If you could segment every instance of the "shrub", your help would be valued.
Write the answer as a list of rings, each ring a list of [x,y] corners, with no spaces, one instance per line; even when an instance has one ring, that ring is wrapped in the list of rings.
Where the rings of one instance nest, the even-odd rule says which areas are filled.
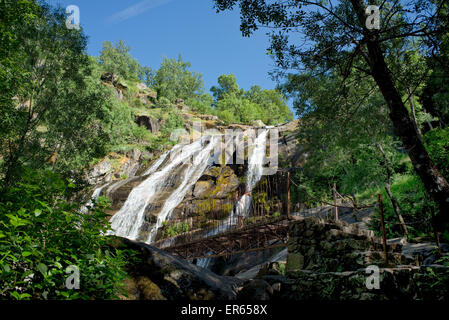
[[[426,147],[432,159],[445,177],[449,180],[449,127],[443,129],[439,128],[432,130],[426,133],[424,138],[426,145]]]
[[[430,235],[432,231],[431,222],[432,211],[436,213],[437,208],[434,202],[431,200],[418,176],[414,175],[403,175],[395,177],[391,190],[398,202],[405,222],[408,227],[410,237],[423,236]],[[397,217],[394,211],[390,200],[384,190],[383,192],[383,203],[385,223],[386,232],[388,237],[395,237],[402,236],[403,233]],[[377,235],[381,235],[379,212],[377,208],[375,215],[371,222],[370,228],[375,231]]]
[[[105,234],[109,228],[101,200],[86,214],[80,212],[77,207],[66,200],[75,186],[65,181],[57,174],[50,172],[39,173],[34,171],[26,170],[21,182],[0,196],[0,224],[2,225],[0,233],[0,266],[1,278],[0,299],[108,299],[117,297],[121,290],[119,285],[126,275],[123,269],[125,262],[121,251],[109,248]],[[80,290],[66,289],[66,281],[69,276],[66,272],[67,266],[76,266],[80,272]]]

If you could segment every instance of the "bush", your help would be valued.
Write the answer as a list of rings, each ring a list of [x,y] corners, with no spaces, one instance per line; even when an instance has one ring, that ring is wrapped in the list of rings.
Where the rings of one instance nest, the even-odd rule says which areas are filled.
[[[231,124],[235,122],[235,120],[234,116],[231,111],[227,110],[223,110],[225,111],[219,111],[218,113],[218,117],[227,125]]]
[[[169,113],[167,118],[165,121],[162,131],[165,134],[169,134],[174,130],[178,128],[183,128],[184,126],[184,120],[180,114],[172,112],[170,113]]]
[[[424,139],[428,151],[432,159],[445,177],[449,180],[449,127],[444,129],[438,128],[430,131],[425,134]]]
[[[391,187],[391,191],[398,201],[403,217],[408,228],[410,237],[414,237],[430,235],[433,231],[431,224],[432,210],[436,215],[437,209],[436,204],[431,200],[418,176],[414,175],[405,175],[396,177]],[[383,195],[383,202],[385,225],[387,237],[396,237],[403,236],[403,232],[400,225],[397,217],[394,211],[390,200],[384,190]],[[375,217],[371,220],[370,228],[375,231],[377,235],[381,235],[380,219],[378,209],[376,209]]]
[[[86,214],[80,212],[77,207],[67,201],[75,186],[65,181],[57,174],[50,172],[38,172],[26,170],[21,182],[0,196],[0,224],[2,225],[0,233],[0,266],[1,278],[0,299],[106,299],[115,298],[121,293],[120,284],[127,274],[123,270],[125,263],[123,252],[113,249],[109,249],[108,240],[105,235],[109,227],[101,202]],[[66,289],[66,280],[72,274],[65,271],[68,266],[76,266],[80,273],[80,290]]]

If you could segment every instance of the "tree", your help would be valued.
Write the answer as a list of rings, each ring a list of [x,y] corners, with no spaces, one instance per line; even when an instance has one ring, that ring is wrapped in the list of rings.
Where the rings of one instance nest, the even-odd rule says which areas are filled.
[[[232,120],[240,123],[250,124],[255,120],[261,120],[267,124],[278,124],[293,119],[292,113],[287,104],[287,100],[279,90],[263,90],[258,86],[253,86],[250,90],[246,92],[238,86],[235,75],[232,74],[228,75],[221,75],[218,79],[218,86],[211,87],[215,100],[215,110],[229,121],[231,120],[230,114],[233,115]],[[229,113],[222,113],[225,111],[229,111]]]
[[[427,60],[427,66],[431,71],[430,75],[425,81],[425,85],[420,95],[420,101],[426,110],[439,120],[440,127],[447,127],[449,124],[449,88],[447,84],[449,69],[449,31],[449,3],[442,4],[438,13],[438,17],[435,22],[435,27],[438,31],[434,35],[430,35],[428,41],[433,48],[430,56]],[[432,129],[431,124],[428,129]]]
[[[99,61],[105,71],[116,75],[128,80],[137,80],[139,76],[143,73],[147,75],[149,70],[142,70],[138,62],[129,54],[131,48],[127,46],[123,40],[118,41],[115,45],[108,41],[103,42],[103,48],[99,57]]]
[[[181,55],[176,59],[164,58],[160,68],[156,71],[151,85],[157,92],[159,97],[164,97],[169,99],[173,104],[177,98],[185,100],[190,98],[194,98],[204,93],[204,85],[202,75],[188,70],[192,65],[188,62],[183,62]]]
[[[186,100],[186,104],[194,110],[204,114],[212,114],[213,112],[213,107],[214,100],[210,94],[205,93],[201,95],[196,96],[198,97],[189,98]]]
[[[35,1],[31,0],[27,1],[1,1],[0,6],[0,43],[0,108],[2,115],[0,118],[0,138],[8,132],[14,127],[14,123],[8,117],[4,117],[3,114],[9,114],[14,112],[15,105],[13,98],[17,92],[21,76],[23,73],[20,62],[24,57],[24,52],[19,50],[23,38],[20,36],[24,26],[29,26],[36,18],[38,7]],[[7,147],[3,144],[5,140],[0,140],[1,150]]]
[[[394,158],[398,158],[397,144],[391,133],[391,125],[388,119],[387,108],[378,89],[372,81],[358,82],[354,76],[350,76],[344,86],[340,86],[341,79],[334,74],[316,76],[304,74],[300,75],[290,74],[287,81],[280,86],[287,94],[291,94],[294,99],[295,108],[301,116],[301,125],[299,131],[299,137],[309,149],[310,155],[309,159],[305,166],[305,172],[309,178],[321,171],[324,179],[321,189],[328,190],[328,184],[338,183],[341,192],[348,193],[355,199],[355,193],[377,186],[384,186],[388,196],[393,205],[394,211],[406,236],[408,232],[398,203],[391,191],[391,185],[394,174]]]
[[[269,125],[274,125],[288,121],[293,120],[293,115],[291,111],[288,106],[286,97],[278,90],[263,90],[258,86],[252,86],[243,96],[253,103],[257,104],[264,114],[263,119],[264,122]]]
[[[102,154],[107,137],[100,122],[108,107],[107,102],[108,95],[98,79],[91,78],[91,63],[85,51],[86,45],[86,36],[80,31],[67,29],[65,25],[65,11],[43,5],[37,10],[36,17],[28,24],[19,24],[12,27],[19,42],[15,53],[9,56],[19,68],[20,74],[16,82],[15,97],[11,99],[9,108],[2,109],[2,127],[0,139],[1,148],[0,155],[2,159],[1,170],[3,186],[14,184],[23,166],[40,168],[50,164],[53,169],[57,168],[67,175],[72,174],[74,169],[82,167],[94,156]],[[14,61],[19,56],[20,60]]]
[[[355,69],[362,77],[369,77],[374,80],[389,108],[389,116],[395,132],[406,149],[416,171],[428,192],[439,206],[441,219],[449,222],[449,184],[432,161],[419,136],[403,100],[399,83],[400,75],[390,73],[392,65],[388,58],[397,53],[390,50],[396,42],[411,39],[426,39],[442,30],[435,27],[435,21],[440,8],[444,1],[427,1],[417,0],[413,2],[387,1],[374,1],[380,8],[382,24],[380,30],[367,28],[367,6],[363,0],[345,0],[335,4],[332,0],[326,1],[287,0],[281,3],[259,0],[214,0],[217,11],[231,9],[239,3],[241,11],[241,29],[244,36],[248,36],[260,27],[265,26],[272,28],[270,50],[279,67],[284,70],[289,69],[308,70],[318,74],[326,73],[331,69],[337,70],[344,82]],[[299,33],[304,37],[303,41],[295,43],[288,37],[292,33]]]
[[[210,89],[213,94],[214,98],[218,101],[224,99],[224,95],[227,94],[232,94],[236,96],[237,98],[241,98],[243,96],[244,90],[239,88],[235,75],[231,74],[227,75],[223,75],[219,76],[218,81],[218,85],[220,86],[214,86]]]

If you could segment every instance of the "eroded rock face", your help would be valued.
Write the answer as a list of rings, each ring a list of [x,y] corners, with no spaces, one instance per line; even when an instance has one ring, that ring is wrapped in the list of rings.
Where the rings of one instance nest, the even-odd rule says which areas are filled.
[[[190,300],[233,300],[237,298],[236,288],[242,282],[236,279],[219,276],[207,270],[191,264],[186,261],[173,256],[163,251],[143,243],[122,239],[123,243],[129,248],[141,252],[143,259],[143,264],[135,267],[136,269],[132,271],[137,279],[141,279],[140,283],[141,287],[138,291],[144,294],[146,289],[144,284],[146,280],[142,280],[141,277],[147,278],[150,282],[146,283],[153,283],[160,289],[160,295],[168,299],[173,300],[187,299]],[[152,290],[147,290],[153,294],[158,291],[151,284]]]
[[[134,177],[142,167],[142,163],[154,156],[148,152],[143,152],[138,149],[133,149],[125,153],[112,153],[90,169],[86,176],[87,180],[90,184],[98,186],[110,183],[116,180],[121,180]]]
[[[135,123],[139,125],[139,126],[143,126],[145,127],[154,134],[156,134],[161,130],[161,126],[160,122],[156,119],[153,118],[149,116],[140,115],[142,116],[136,116],[135,119]]]
[[[228,166],[217,167],[208,168],[179,205],[175,209],[172,215],[172,219],[181,219],[204,214],[208,215],[212,214],[216,216],[223,215],[223,218],[231,212],[235,199],[235,193],[240,183],[239,179],[233,170]]]
[[[208,180],[204,181],[198,181],[194,186],[193,193],[193,197],[200,198],[201,198],[210,193],[215,187],[214,181]]]

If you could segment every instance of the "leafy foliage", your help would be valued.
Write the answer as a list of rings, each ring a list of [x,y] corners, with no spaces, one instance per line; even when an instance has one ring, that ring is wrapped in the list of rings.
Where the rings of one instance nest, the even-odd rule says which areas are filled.
[[[2,109],[0,145],[2,146],[0,155],[3,159],[1,171],[4,185],[11,184],[23,165],[39,167],[47,161],[54,167],[68,174],[74,169],[78,169],[87,163],[89,158],[103,153],[106,136],[98,120],[102,119],[107,103],[107,96],[98,80],[94,81],[90,78],[92,70],[90,60],[85,52],[86,38],[81,31],[70,30],[65,27],[65,12],[55,9],[42,5],[30,23],[12,26],[20,43],[17,47],[17,53],[8,58],[14,59],[18,55],[21,59],[15,62],[20,68],[20,77],[16,83],[17,87],[14,98],[8,106]]]
[[[449,127],[443,128],[437,128],[433,130],[426,133],[424,137],[426,143],[426,147],[439,168],[441,168],[442,172],[445,177],[449,178]]]
[[[433,231],[432,226],[432,214],[436,212],[437,207],[431,199],[425,189],[422,183],[416,175],[402,175],[396,177],[391,187],[393,193],[400,204],[403,215],[408,228],[410,237],[419,237],[431,235]],[[403,235],[400,225],[399,225],[391,203],[388,199],[385,191],[383,191],[384,217],[387,236],[391,238],[398,237]],[[376,209],[376,215],[371,221],[370,227],[379,235],[381,235],[380,219],[378,209]]]
[[[123,40],[120,40],[118,43],[114,44],[108,41],[103,43],[103,48],[100,55],[99,60],[104,70],[111,73],[129,80],[137,80],[141,73],[148,74],[149,70],[146,69],[142,70],[138,62],[131,56],[129,52],[131,48],[127,46]]]
[[[79,212],[76,206],[67,201],[75,186],[63,180],[60,175],[48,171],[44,172],[26,170],[21,183],[0,197],[0,223],[2,227],[0,233],[0,267],[2,287],[0,291],[0,297],[4,299],[89,299],[93,298],[102,299],[114,298],[120,291],[119,284],[126,274],[123,270],[124,262],[121,252],[108,247],[105,233],[109,228],[101,203],[97,203],[95,208],[86,213]],[[80,290],[68,290],[65,282],[69,276],[66,272],[67,266],[76,266],[80,272]]]
[[[203,93],[204,89],[203,79],[201,74],[187,70],[192,66],[189,62],[183,61],[181,55],[176,59],[164,58],[159,69],[155,73],[150,85],[157,91],[159,97],[165,97],[173,103],[178,99],[186,100],[190,98],[194,98]]]
[[[282,93],[276,90],[263,90],[258,86],[253,86],[247,93],[237,85],[235,76],[233,74],[229,75],[221,75],[218,79],[219,86],[210,88],[215,98],[215,111],[222,120],[227,123],[239,123],[250,124],[255,120],[262,120],[265,124],[272,125],[282,123],[293,119],[292,114]]]

